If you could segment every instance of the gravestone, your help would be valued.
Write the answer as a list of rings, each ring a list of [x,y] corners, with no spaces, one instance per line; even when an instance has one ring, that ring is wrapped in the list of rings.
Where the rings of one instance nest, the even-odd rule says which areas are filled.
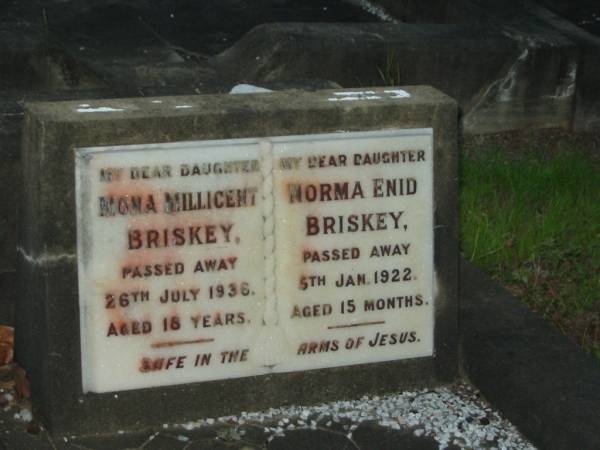
[[[429,86],[304,93],[294,91],[236,96],[195,96],[29,104],[26,118],[23,149],[24,183],[20,253],[21,292],[17,310],[17,357],[30,376],[34,402],[48,426],[57,433],[87,433],[156,425],[293,403],[312,403],[453,381],[457,371],[457,264],[456,107],[454,101]]]

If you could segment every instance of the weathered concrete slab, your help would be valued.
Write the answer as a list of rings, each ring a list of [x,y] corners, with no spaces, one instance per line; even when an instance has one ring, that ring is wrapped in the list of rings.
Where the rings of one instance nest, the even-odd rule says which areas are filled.
[[[143,12],[126,4],[115,3],[91,8],[78,14],[68,14],[65,18],[57,15],[49,25],[49,30],[57,39],[58,44],[65,54],[91,70],[103,83],[110,86],[123,96],[135,93],[149,95],[143,89],[154,86],[160,87],[170,85],[173,95],[192,94],[199,92],[204,84],[217,82],[219,78],[213,69],[206,64],[206,58],[195,58],[193,51],[188,53],[183,49],[168,42],[154,31],[150,25],[142,18]]]
[[[402,22],[410,23],[429,24],[449,24],[480,23],[486,20],[486,15],[485,11],[481,9],[468,0],[431,0],[427,1],[411,0],[399,2],[394,0],[372,0],[372,3],[383,8],[388,14]],[[349,0],[359,2],[361,0]]]
[[[436,84],[437,88],[452,95],[462,105],[470,101],[485,84],[492,81],[508,60],[518,56],[518,47],[512,39],[485,28],[455,25],[403,24],[334,24],[324,27],[314,24],[293,23],[289,24],[269,24],[256,27],[231,48],[217,57],[215,63],[230,72],[235,72],[237,66],[243,65],[246,69],[243,75],[247,81],[257,83],[279,79],[292,79],[300,74],[332,80],[345,87],[379,85],[384,81],[389,84],[409,84],[420,78],[426,84]]]
[[[344,86],[380,84],[384,78],[387,84],[424,82],[442,90],[457,99],[461,108],[463,131],[469,133],[483,133],[526,128],[570,127],[578,61],[576,46],[567,38],[535,23],[531,20],[481,25],[472,24],[333,24],[326,28],[312,24],[272,24],[256,27],[231,48],[217,57],[214,63],[228,73],[235,73],[240,63],[246,67],[245,80],[253,83],[292,78],[299,73],[332,80]],[[272,46],[273,39],[279,43]]]
[[[553,29],[567,37],[577,45],[578,51],[577,82],[575,88],[575,98],[572,124],[574,130],[587,132],[600,130],[600,36],[590,33],[530,1],[525,3],[527,10]]]
[[[79,89],[48,91],[42,91],[22,89],[0,91],[0,154],[3,159],[0,169],[0,178],[4,187],[4,195],[0,196],[0,281],[2,288],[0,292],[0,323],[7,324],[13,324],[14,305],[17,301],[17,289],[16,272],[17,250],[18,218],[21,204],[20,199],[22,193],[21,148],[24,111],[24,103],[28,101],[57,100],[96,97],[110,98],[117,96],[114,92],[104,89]]]
[[[577,47],[570,39],[549,29],[535,17],[514,14],[502,21],[493,24],[492,15],[489,19],[490,25],[503,35],[513,40],[519,48],[517,56],[509,60],[493,81],[486,86],[464,109],[465,115],[462,123],[464,132],[479,134],[530,128],[567,128],[571,126],[579,61]]]

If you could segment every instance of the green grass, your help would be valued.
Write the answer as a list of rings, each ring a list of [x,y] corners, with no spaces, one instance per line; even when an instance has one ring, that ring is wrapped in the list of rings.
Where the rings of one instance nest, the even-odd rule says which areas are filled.
[[[461,242],[463,254],[477,265],[485,269],[535,310],[551,320],[564,332],[572,337],[587,351],[592,351],[600,358],[600,164],[577,150],[564,151],[548,156],[538,151],[516,157],[500,148],[463,156],[461,171]]]

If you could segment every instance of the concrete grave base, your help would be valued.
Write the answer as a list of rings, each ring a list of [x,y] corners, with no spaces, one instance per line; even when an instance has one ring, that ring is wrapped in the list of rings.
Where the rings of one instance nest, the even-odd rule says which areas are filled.
[[[533,313],[476,267],[463,260],[461,267],[462,286],[461,293],[462,361],[463,376],[538,448],[552,450],[595,449],[600,447],[600,415],[596,407],[600,402],[600,366],[594,358],[582,352],[570,341]],[[75,437],[50,436],[47,432],[13,417],[23,408],[27,408],[26,401],[11,405],[0,413],[6,432],[0,435],[0,449],[22,450],[129,449],[212,449],[231,448],[263,449],[326,448],[330,450],[346,449],[437,449],[439,444],[430,437],[416,436],[410,427],[397,430],[371,422],[344,422],[338,426],[325,420],[315,429],[311,429],[309,419],[304,429],[284,432],[282,436],[268,439],[276,433],[230,421],[220,422],[193,430],[170,425],[166,428],[147,429],[133,434],[126,430],[121,433]],[[352,434],[354,446],[346,436],[352,425],[356,425]]]

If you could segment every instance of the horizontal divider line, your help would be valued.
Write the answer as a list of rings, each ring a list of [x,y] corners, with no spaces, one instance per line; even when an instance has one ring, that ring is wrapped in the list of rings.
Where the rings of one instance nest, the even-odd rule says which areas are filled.
[[[213,342],[216,339],[212,338],[199,338],[201,339],[187,340],[175,341],[159,342],[151,344],[151,348],[155,348],[172,347],[182,345]]]
[[[328,326],[327,329],[334,329],[347,328],[363,326],[376,325],[384,324],[386,323],[383,319],[382,321],[362,322],[361,323],[347,324],[331,326]]]

